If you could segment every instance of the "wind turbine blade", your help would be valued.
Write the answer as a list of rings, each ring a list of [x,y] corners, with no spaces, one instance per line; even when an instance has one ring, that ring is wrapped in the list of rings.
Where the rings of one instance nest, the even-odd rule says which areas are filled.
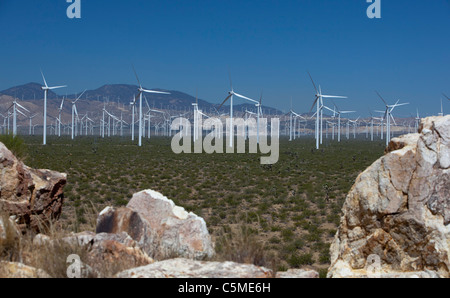
[[[446,97],[449,101],[450,99],[446,94],[442,93],[444,97]]]
[[[63,96],[62,102],[61,100],[61,104],[59,110],[62,110],[65,98]]]
[[[310,74],[308,70],[308,74],[311,80],[313,85],[317,95],[318,91],[314,82],[311,75]]]
[[[31,112],[30,111],[18,103],[16,101],[17,106],[18,106],[23,109],[27,111],[27,112]]]
[[[316,104],[319,97],[316,96],[316,98],[312,105],[312,106],[309,112],[310,113],[313,109]]]
[[[339,96],[327,95],[321,95],[321,97],[326,98],[339,98],[343,99],[348,97],[343,96]]]
[[[142,88],[142,91],[148,93],[164,94],[171,94],[167,92],[157,91],[151,90],[147,90]]]
[[[78,117],[78,113],[76,107],[76,105],[74,105],[74,111],[77,117]]]
[[[80,97],[79,95],[78,97],[75,101],[75,102],[79,100],[86,91],[86,89],[81,93]]]
[[[141,87],[141,83],[140,82],[137,74],[135,68],[133,64],[132,66],[133,70],[139,85],[139,87]]]
[[[219,110],[223,105],[233,94],[231,94],[226,97],[226,98],[219,107]]]
[[[391,116],[393,115],[389,113],[389,114],[395,125],[397,125],[393,116]]]
[[[60,86],[48,87],[49,90],[57,89],[67,87],[67,85],[63,85],[65,86]]]
[[[26,117],[29,117],[26,115],[18,109],[16,111],[22,115]]]
[[[323,104],[323,108],[324,108],[334,113],[335,111],[324,105]]]
[[[377,94],[381,99],[386,106],[387,106],[387,104],[385,100],[383,98],[378,92],[377,90],[376,92]]]
[[[350,113],[354,113],[357,111],[341,111],[340,113],[343,114]]]
[[[236,96],[241,98],[244,99],[257,103],[259,102],[257,101],[252,99],[245,96],[241,95],[237,93],[234,93],[235,96],[236,94]]]
[[[49,87],[48,86],[43,73],[41,69],[41,74],[44,81],[45,87]]]
[[[144,97],[148,110],[150,111],[151,110],[146,97],[144,93]]]

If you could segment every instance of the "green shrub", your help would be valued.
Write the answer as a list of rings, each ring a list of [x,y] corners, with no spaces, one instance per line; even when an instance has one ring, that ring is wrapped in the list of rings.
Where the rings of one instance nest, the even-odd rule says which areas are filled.
[[[22,137],[18,136],[19,135],[14,136],[11,134],[8,134],[4,135],[0,135],[0,142],[2,142],[18,159],[24,161],[27,155],[27,147]]]

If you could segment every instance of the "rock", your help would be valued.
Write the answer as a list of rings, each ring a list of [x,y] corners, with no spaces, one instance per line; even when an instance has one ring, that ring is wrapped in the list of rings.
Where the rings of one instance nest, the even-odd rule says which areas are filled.
[[[0,278],[50,278],[50,276],[44,271],[40,269],[37,269],[33,267],[25,265],[21,263],[13,262],[0,262]]]
[[[0,216],[0,247],[14,243],[18,241],[20,234],[20,232],[14,221],[10,220],[12,219],[5,216]]]
[[[30,168],[24,164],[19,160],[7,149],[3,143],[0,143],[0,212],[17,216],[17,222],[22,230],[29,228],[39,231],[53,220],[58,219],[61,213],[63,202],[63,189],[66,182],[67,175],[66,174],[44,169],[39,170]]]
[[[180,257],[200,260],[214,256],[214,248],[204,220],[191,212],[187,212],[181,207],[177,206],[170,200],[161,194],[151,190],[144,190],[133,195],[127,206],[119,208],[107,207],[98,215],[96,232],[116,233],[125,232],[130,235],[147,254],[152,258],[159,260],[165,259],[171,257]]]
[[[146,265],[154,262],[154,260],[148,256],[126,232],[114,234],[102,233],[97,234],[85,231],[86,232],[75,233],[61,238],[55,239],[43,234],[37,234],[33,240],[33,245],[40,246],[53,246],[57,249],[63,246],[67,245],[75,251],[79,251],[82,255],[86,256],[81,271],[81,277],[105,277],[112,272],[116,272],[130,268]]]
[[[319,278],[319,274],[318,272],[313,270],[299,269],[289,269],[289,270],[282,272],[277,272],[275,277],[278,278]]]
[[[117,234],[112,234],[102,233],[95,235],[89,248],[88,253],[88,262],[98,272],[109,274],[121,270],[147,265],[152,263],[155,261],[147,255],[136,243],[129,235],[124,232]]]
[[[450,277],[450,225],[450,146],[450,115],[442,117],[431,117],[423,119],[420,126],[419,133],[407,135],[392,139],[384,155],[358,176],[345,201],[340,225],[330,249],[331,263],[327,277],[362,277],[375,275],[385,277],[393,276],[412,277]]]
[[[267,278],[272,277],[272,271],[263,267],[247,264],[241,264],[233,262],[212,262],[195,260],[183,258],[177,258],[156,262],[149,265],[135,268],[123,271],[114,276],[118,278]]]

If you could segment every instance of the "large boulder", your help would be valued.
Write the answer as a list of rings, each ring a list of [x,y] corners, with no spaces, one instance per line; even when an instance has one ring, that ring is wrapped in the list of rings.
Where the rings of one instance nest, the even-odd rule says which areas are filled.
[[[423,119],[420,126],[419,133],[406,135],[393,139],[386,150],[386,154],[375,162],[357,178],[345,201],[340,225],[330,249],[331,257],[331,265],[328,272],[328,277],[363,277],[367,276],[388,277],[450,277],[450,168],[450,115],[443,117],[431,117]]]
[[[63,189],[66,183],[67,174],[45,169],[32,169],[16,158],[6,147],[3,143],[0,143],[0,213],[5,213],[8,215],[15,215],[16,221],[22,230],[29,228],[38,231],[60,216],[64,198],[63,193]]]
[[[97,221],[96,233],[115,233],[126,232],[153,259],[160,260],[175,257],[181,257],[200,260],[214,256],[214,248],[204,220],[191,212],[187,212],[181,207],[177,206],[170,200],[158,192],[150,190],[145,190],[134,194],[126,207],[117,208],[109,207],[100,212]]]

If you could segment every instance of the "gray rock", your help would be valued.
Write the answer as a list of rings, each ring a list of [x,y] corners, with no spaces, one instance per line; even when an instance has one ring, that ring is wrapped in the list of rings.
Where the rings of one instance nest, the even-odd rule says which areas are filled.
[[[181,258],[177,258],[156,262],[149,265],[131,269],[120,272],[114,277],[121,278],[267,278],[272,277],[272,271],[266,268],[247,264],[241,264],[233,262],[213,262],[203,261]]]
[[[450,225],[450,174],[449,169],[450,115],[442,117],[429,117],[422,120],[418,134],[411,134],[392,139],[384,155],[358,176],[345,201],[340,225],[330,249],[331,263],[327,277],[355,277],[374,276],[368,271],[375,269],[378,276],[387,277],[450,277]],[[368,262],[372,258],[377,260],[375,265]]]
[[[176,257],[181,257],[199,260],[214,256],[214,249],[212,241],[204,220],[191,212],[187,212],[181,207],[177,206],[170,200],[161,194],[151,190],[145,190],[134,194],[127,207],[117,208],[107,207],[98,215],[96,232],[99,233],[103,232],[110,233],[126,232],[151,258],[159,260]]]

